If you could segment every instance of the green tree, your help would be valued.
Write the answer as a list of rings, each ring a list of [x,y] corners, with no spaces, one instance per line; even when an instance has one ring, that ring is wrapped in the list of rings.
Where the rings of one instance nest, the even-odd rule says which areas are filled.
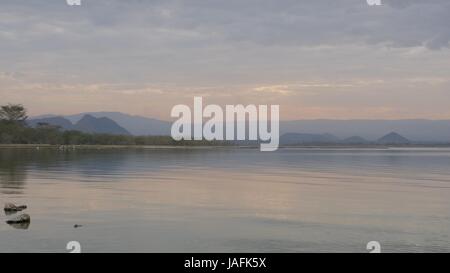
[[[0,107],[0,120],[2,120],[15,123],[24,123],[27,118],[27,114],[26,110],[22,105],[18,104],[14,105],[15,104],[9,104]]]

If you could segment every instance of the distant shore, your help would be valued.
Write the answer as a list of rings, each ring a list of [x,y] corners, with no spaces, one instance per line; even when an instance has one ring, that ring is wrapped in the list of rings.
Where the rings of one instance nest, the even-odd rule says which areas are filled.
[[[232,148],[237,146],[195,146],[173,145],[61,145],[39,144],[0,144],[0,149],[14,148],[21,149],[57,149],[64,150],[87,149],[98,149],[96,150],[105,149],[205,149],[228,148]]]
[[[204,150],[213,149],[259,149],[259,146],[251,145],[211,145],[207,146],[203,145],[194,146],[176,145],[62,145],[40,144],[0,144],[0,149],[46,149],[69,150],[89,150],[124,149],[200,149]],[[330,145],[332,144],[322,145],[307,144],[303,145],[287,145],[278,147],[281,149],[289,148],[320,149],[374,149],[403,148],[450,148],[450,144],[420,144],[398,145],[372,145],[368,144],[362,145]]]

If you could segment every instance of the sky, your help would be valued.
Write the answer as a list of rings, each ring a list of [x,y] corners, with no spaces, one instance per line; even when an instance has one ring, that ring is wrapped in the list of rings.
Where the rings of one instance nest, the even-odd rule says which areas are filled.
[[[382,0],[382,6],[369,6],[365,0],[156,0],[82,0],[82,6],[68,6],[65,0],[0,0],[0,104],[21,103],[27,108],[30,115],[53,114],[65,115],[91,111],[115,111],[169,120],[172,107],[178,104],[193,104],[193,96],[202,96],[205,104],[280,104],[280,115],[282,120],[311,119],[450,119],[450,0]]]

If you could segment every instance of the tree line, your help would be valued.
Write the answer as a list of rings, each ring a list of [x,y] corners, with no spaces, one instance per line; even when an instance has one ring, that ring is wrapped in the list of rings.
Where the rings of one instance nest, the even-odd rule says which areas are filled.
[[[100,134],[94,134],[71,130],[63,130],[57,126],[45,123],[41,123],[34,127],[27,126],[27,111],[24,106],[9,104],[0,107],[0,144],[38,144],[61,145],[157,145],[200,146],[227,145],[231,144],[221,141],[175,141],[169,136],[136,136],[122,135]]]

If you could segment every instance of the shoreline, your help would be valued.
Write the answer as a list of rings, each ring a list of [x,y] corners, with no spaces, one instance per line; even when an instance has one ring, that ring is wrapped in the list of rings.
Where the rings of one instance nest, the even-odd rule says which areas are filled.
[[[232,146],[196,146],[158,145],[62,145],[40,144],[0,144],[0,149],[49,149],[68,150],[91,149],[99,150],[106,149],[213,149],[232,148]]]
[[[202,150],[215,149],[259,149],[259,146],[238,146],[240,145],[232,146],[233,145],[223,146],[217,145],[205,146],[197,145],[199,146],[169,145],[62,145],[40,144],[0,144],[0,149],[46,149],[69,150],[89,150],[124,149],[158,149],[162,150],[183,149],[198,149]],[[295,148],[302,149],[378,149],[401,148],[450,148],[450,144],[412,144],[410,145],[298,145],[280,146],[279,149],[291,149]]]

